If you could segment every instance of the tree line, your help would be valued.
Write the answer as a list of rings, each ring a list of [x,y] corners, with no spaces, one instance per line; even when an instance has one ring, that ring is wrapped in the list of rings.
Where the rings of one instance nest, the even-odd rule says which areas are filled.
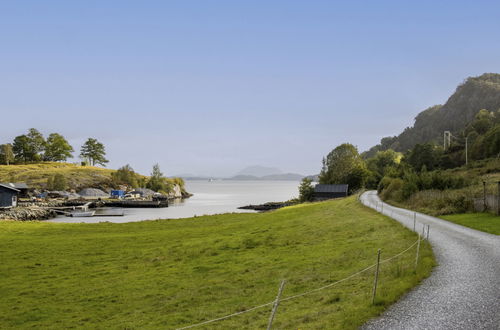
[[[16,136],[11,143],[0,144],[0,164],[6,165],[15,164],[37,163],[46,161],[49,162],[56,162],[65,161],[69,158],[73,157],[74,148],[69,143],[64,136],[58,133],[52,133],[46,138],[36,128],[30,128],[26,134]],[[109,162],[105,157],[106,154],[104,145],[96,139],[89,137],[81,147],[79,157],[83,160],[82,165],[104,165]]]

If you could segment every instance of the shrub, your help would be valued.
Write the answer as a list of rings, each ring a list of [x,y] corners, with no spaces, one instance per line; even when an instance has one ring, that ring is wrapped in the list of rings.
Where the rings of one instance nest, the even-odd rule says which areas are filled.
[[[304,178],[301,183],[299,187],[299,200],[302,202],[312,201],[314,196],[314,188],[312,185],[312,180],[308,178]]]
[[[60,174],[55,174],[47,179],[47,184],[46,186],[48,190],[63,191],[67,189],[67,181],[64,175]]]
[[[402,179],[396,178],[387,178],[386,182],[390,181],[386,188],[382,191],[381,195],[383,200],[387,199],[390,200],[401,201],[402,199],[402,189],[404,182]]]

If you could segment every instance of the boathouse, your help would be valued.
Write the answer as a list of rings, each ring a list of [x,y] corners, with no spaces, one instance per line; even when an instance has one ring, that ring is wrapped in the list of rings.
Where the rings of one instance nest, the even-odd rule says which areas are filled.
[[[19,190],[19,192],[18,197],[25,198],[29,197],[29,188],[27,184],[23,182],[11,183],[2,183],[0,182],[1,185],[9,186],[18,190]]]
[[[17,201],[18,195],[20,191],[17,189],[10,186],[11,185],[0,184],[0,208],[5,208],[16,207],[17,205]]]
[[[318,201],[323,200],[335,198],[346,197],[348,194],[348,184],[317,184],[314,188],[314,200]]]

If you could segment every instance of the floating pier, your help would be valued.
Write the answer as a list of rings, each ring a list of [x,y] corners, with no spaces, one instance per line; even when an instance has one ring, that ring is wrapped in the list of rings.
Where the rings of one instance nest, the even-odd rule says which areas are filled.
[[[109,207],[135,208],[161,208],[168,207],[168,201],[166,200],[155,200],[151,201],[147,200],[146,201],[142,200],[117,200],[115,201],[102,201],[104,202],[104,206]]]

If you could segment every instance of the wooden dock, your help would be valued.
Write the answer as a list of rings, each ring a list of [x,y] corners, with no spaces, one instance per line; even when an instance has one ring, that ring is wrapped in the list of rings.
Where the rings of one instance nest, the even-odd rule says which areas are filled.
[[[135,208],[161,208],[168,207],[168,201],[166,200],[151,201],[147,200],[146,201],[142,200],[115,200],[113,201],[104,201],[104,206],[109,207]]]

